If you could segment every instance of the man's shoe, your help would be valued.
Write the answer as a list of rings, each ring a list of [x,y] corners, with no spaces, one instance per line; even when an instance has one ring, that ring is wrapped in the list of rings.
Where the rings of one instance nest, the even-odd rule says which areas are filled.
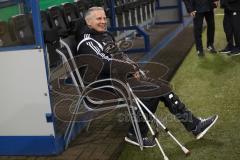
[[[204,57],[205,55],[203,51],[198,50],[197,53],[198,57]]]
[[[233,47],[226,46],[225,48],[219,51],[219,53],[226,54],[230,53],[233,48]]]
[[[234,47],[228,55],[231,56],[235,56],[240,55],[240,48],[236,47]]]
[[[156,143],[154,139],[153,138],[145,137],[143,139],[143,147],[148,148],[155,147],[156,145]],[[139,144],[137,140],[136,136],[130,133],[127,133],[129,134],[125,137],[125,141],[129,143],[134,145],[139,146]]]
[[[213,45],[209,45],[207,48],[207,49],[209,52],[214,54],[217,53],[217,52],[214,46]]]
[[[199,123],[194,130],[192,130],[193,135],[196,136],[196,139],[201,139],[213,125],[214,125],[218,118],[218,115],[216,115],[211,117],[210,117],[206,119],[201,119],[201,123],[200,121]]]

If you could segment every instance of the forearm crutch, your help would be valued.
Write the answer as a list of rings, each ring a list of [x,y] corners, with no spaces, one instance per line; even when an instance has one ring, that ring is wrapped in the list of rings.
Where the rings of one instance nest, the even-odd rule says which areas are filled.
[[[179,142],[171,133],[166,126],[164,126],[158,118],[150,111],[138,97],[136,97],[137,100],[143,107],[154,119],[157,123],[158,124],[166,131],[175,142],[179,145],[182,150],[186,155],[190,154],[190,151]]]
[[[157,117],[147,108],[144,104],[133,92],[130,86],[129,85],[128,83],[127,86],[128,86],[135,101],[137,102],[138,106],[138,107],[142,115],[146,117],[144,113],[141,112],[142,111],[142,107],[147,111],[156,122],[158,124],[167,132],[170,136],[180,147],[185,154],[188,155],[190,154],[190,151],[179,142],[171,133],[167,128],[168,127],[165,127]],[[148,121],[146,121],[147,125],[149,124],[150,125]],[[149,127],[150,131],[152,130]]]
[[[165,153],[156,136],[155,137],[155,132],[153,130],[147,118],[146,117],[145,113],[143,111],[139,103],[139,102],[133,94],[134,101],[136,102],[138,108],[146,123],[152,135],[153,137],[154,135],[154,139],[158,146],[163,156],[164,160],[168,160],[168,158]]]

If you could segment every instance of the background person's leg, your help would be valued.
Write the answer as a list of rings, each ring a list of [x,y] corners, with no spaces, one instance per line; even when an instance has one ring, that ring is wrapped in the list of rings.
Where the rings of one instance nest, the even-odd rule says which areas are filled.
[[[194,24],[194,35],[196,46],[196,50],[202,52],[203,52],[202,37],[202,30],[203,22],[204,14],[202,13],[196,13],[196,15],[193,20]]]
[[[227,46],[231,48],[233,48],[234,44],[233,39],[233,24],[231,22],[231,13],[228,13],[231,11],[227,11],[225,8],[224,13],[223,26],[226,37],[227,42]]]
[[[239,11],[237,12],[233,12],[232,15],[232,17],[233,31],[235,43],[235,48],[233,52],[232,50],[232,54],[235,55],[239,55],[240,53],[240,12]]]
[[[212,46],[213,46],[214,42],[215,28],[215,23],[214,12],[212,11],[208,11],[210,12],[205,12],[204,16],[205,16],[206,21],[207,25],[207,47]]]

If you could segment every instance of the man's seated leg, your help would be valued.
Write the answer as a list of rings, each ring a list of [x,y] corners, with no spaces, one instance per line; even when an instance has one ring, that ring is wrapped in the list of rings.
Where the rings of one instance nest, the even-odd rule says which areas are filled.
[[[137,116],[139,123],[138,123],[140,130],[141,134],[143,138],[143,147],[148,148],[156,146],[156,141],[155,143],[154,137],[147,137],[147,134],[149,129],[146,123],[141,115],[139,111],[137,112]],[[149,109],[152,113],[155,113],[159,102],[159,98],[152,98],[148,99],[142,99],[142,101]],[[128,132],[127,136],[125,137],[125,141],[131,144],[139,146],[139,144],[135,135],[134,130],[132,125],[131,125]],[[143,109],[144,112],[146,116],[149,121],[150,122],[151,122],[151,118],[147,112]]]
[[[174,93],[170,93],[166,95],[161,97],[161,101],[163,101],[165,105],[169,110],[171,113],[175,115],[178,120],[180,120],[180,121],[188,131],[192,132],[196,139],[201,139],[207,132],[215,123],[217,121],[218,117],[217,115],[209,117],[210,118],[204,119],[198,118],[193,115],[180,100]]]
[[[156,145],[156,141],[155,143],[154,137],[141,136],[143,137],[142,142],[143,140],[143,147],[148,148],[155,147]],[[133,131],[133,133],[129,131],[126,137],[125,136],[125,141],[129,143],[134,145],[139,146],[139,144],[137,140],[136,135],[135,135]]]
[[[192,130],[193,135],[197,138],[195,139],[201,139],[213,125],[214,125],[218,118],[218,115],[214,115],[214,116],[209,117],[205,119],[199,119],[202,121],[194,128],[196,129]]]

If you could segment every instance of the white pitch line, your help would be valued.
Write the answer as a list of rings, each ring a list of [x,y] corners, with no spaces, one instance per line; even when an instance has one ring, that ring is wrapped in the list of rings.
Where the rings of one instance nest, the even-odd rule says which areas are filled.
[[[222,13],[218,13],[220,14],[214,14],[217,16],[223,16],[225,14]]]

